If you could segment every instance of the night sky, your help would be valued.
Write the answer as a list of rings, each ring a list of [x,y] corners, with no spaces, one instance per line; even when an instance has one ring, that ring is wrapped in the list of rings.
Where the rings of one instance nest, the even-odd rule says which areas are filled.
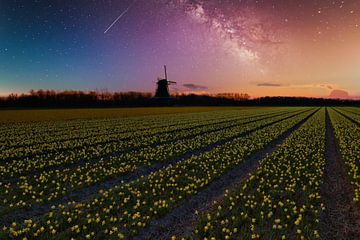
[[[338,94],[342,97],[360,96],[360,0],[206,0],[69,0],[0,0],[0,94],[15,92],[26,92],[32,89],[57,89],[128,91],[154,91],[156,78],[163,75],[163,65],[167,63],[169,79],[177,82],[172,92],[245,92],[254,97],[268,95],[307,96],[324,97]]]

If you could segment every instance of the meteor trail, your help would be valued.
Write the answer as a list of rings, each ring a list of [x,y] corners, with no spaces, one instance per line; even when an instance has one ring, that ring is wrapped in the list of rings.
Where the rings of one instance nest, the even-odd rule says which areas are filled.
[[[136,0],[126,8],[110,25],[104,32],[105,35],[119,19],[120,20],[128,11],[129,11],[131,7],[135,4]]]

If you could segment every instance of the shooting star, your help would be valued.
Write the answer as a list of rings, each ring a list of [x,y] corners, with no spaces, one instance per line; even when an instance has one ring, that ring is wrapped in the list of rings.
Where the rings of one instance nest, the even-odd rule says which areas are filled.
[[[104,32],[105,35],[113,26],[118,21],[127,13],[136,2],[138,0],[134,0],[136,1],[132,1],[134,2],[128,6],[120,15],[116,18]]]

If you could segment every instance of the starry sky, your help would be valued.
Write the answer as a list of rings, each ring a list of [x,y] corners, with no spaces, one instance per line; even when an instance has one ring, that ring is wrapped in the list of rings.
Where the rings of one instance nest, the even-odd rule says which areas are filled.
[[[0,0],[0,94],[27,92],[31,89],[134,91],[154,92],[156,78],[163,76],[163,65],[167,64],[169,79],[178,83],[171,88],[171,92],[194,92],[203,93],[242,92],[254,97],[269,95],[354,98],[360,96],[360,0],[152,0]]]

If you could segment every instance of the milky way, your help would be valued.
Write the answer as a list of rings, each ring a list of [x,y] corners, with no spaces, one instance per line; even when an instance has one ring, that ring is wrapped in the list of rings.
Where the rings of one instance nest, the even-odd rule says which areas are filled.
[[[227,46],[229,51],[247,60],[258,60],[260,51],[269,49],[262,49],[271,46],[281,44],[284,40],[281,34],[281,29],[274,25],[271,16],[251,5],[240,1],[204,1],[176,0],[172,2],[174,7],[182,6],[187,13],[196,21],[202,24],[205,24],[219,35],[224,41],[224,46]]]
[[[137,0],[135,5],[133,0],[62,1],[39,0],[35,1],[19,0],[0,0],[0,93],[16,91],[20,92],[38,88],[92,90],[106,89],[112,91],[153,91],[156,78],[162,75],[162,65],[167,63],[171,79],[180,83],[177,87],[178,91],[189,91],[184,86],[204,86],[198,90],[212,92],[247,92],[252,96],[279,95],[328,96],[332,90],[339,89],[346,91],[351,95],[360,95],[360,53],[360,0],[320,0],[316,1],[296,0]]]

